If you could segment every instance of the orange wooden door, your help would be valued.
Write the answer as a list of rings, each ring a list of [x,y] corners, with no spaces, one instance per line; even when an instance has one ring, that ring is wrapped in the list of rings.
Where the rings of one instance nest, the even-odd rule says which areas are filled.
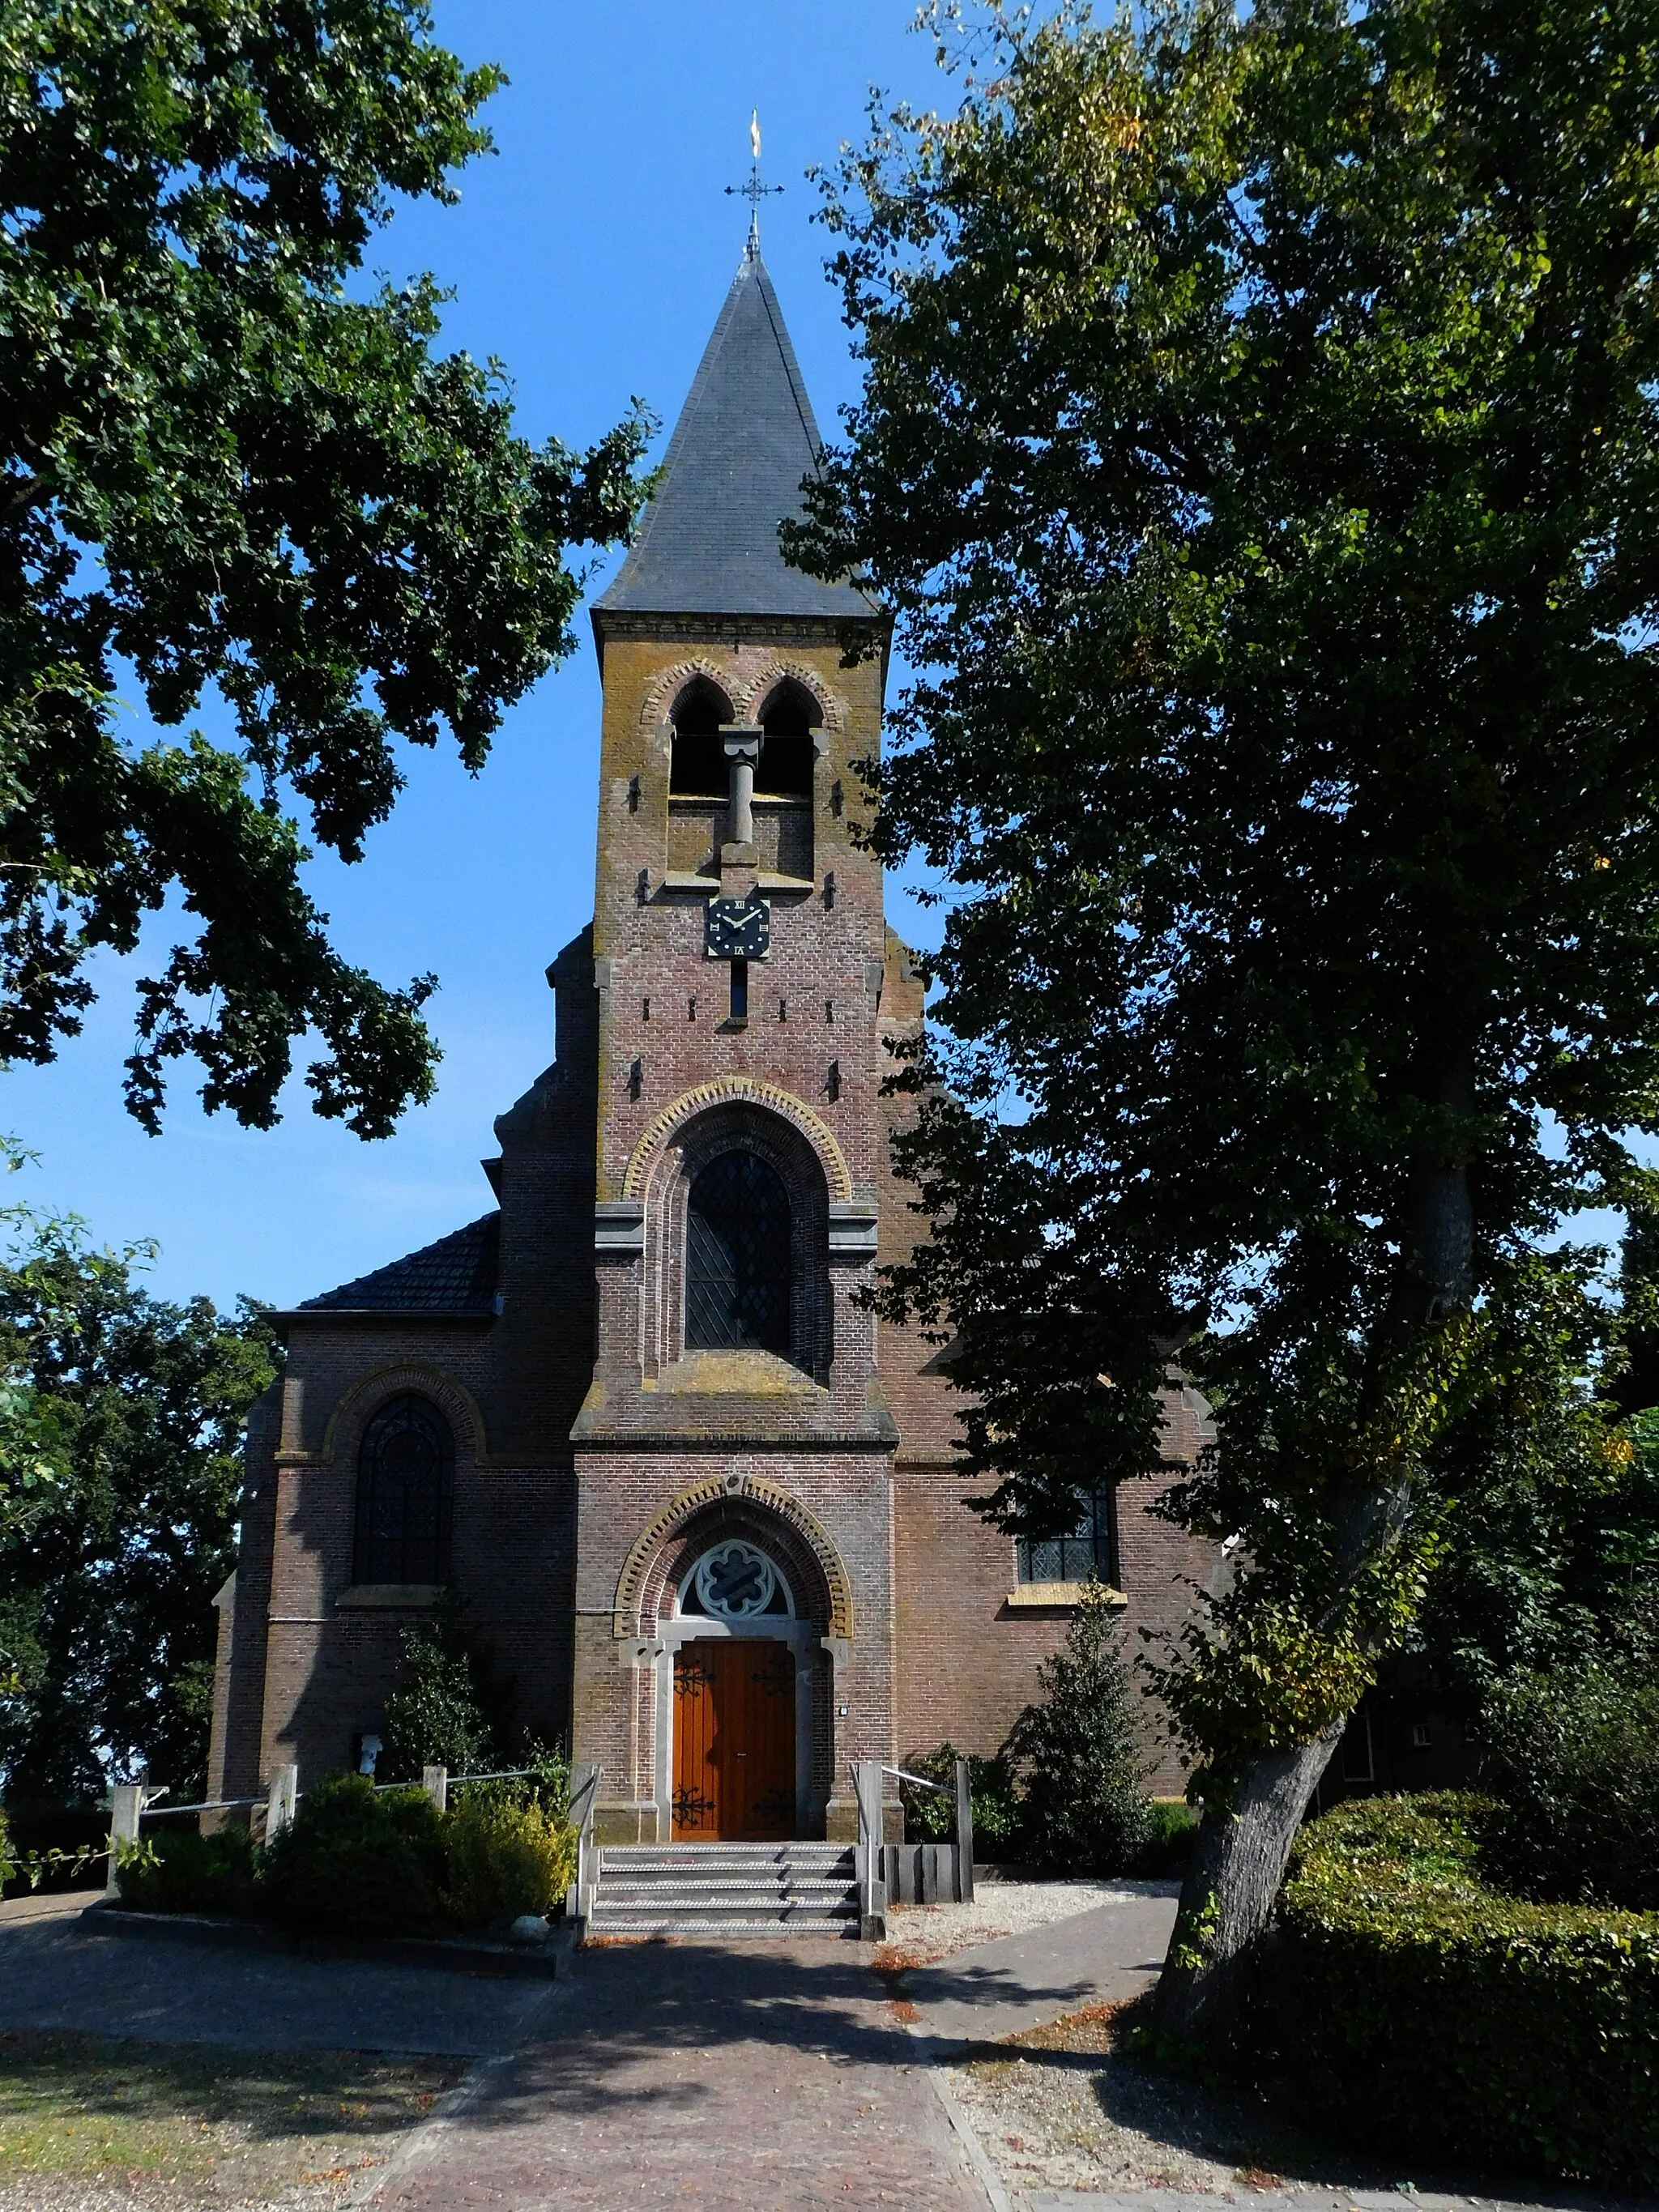
[[[790,1837],[795,1827],[793,1655],[781,1643],[732,1638],[687,1644],[675,1656],[673,1832],[674,1840],[746,1840]]]

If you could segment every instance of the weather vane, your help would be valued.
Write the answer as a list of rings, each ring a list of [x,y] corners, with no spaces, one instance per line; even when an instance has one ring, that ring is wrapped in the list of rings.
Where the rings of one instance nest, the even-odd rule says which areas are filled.
[[[752,160],[750,179],[744,185],[725,187],[726,196],[741,196],[750,203],[751,216],[746,253],[750,258],[757,258],[759,251],[759,205],[765,197],[781,193],[785,188],[781,185],[766,185],[761,181],[760,165],[762,142],[757,109],[751,112],[750,131]]]

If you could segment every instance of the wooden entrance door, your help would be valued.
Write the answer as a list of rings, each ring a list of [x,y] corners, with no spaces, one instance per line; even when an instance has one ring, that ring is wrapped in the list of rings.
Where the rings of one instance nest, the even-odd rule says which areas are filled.
[[[672,1836],[675,1840],[737,1840],[787,1838],[795,1831],[793,1654],[781,1641],[732,1638],[690,1643],[675,1654]]]

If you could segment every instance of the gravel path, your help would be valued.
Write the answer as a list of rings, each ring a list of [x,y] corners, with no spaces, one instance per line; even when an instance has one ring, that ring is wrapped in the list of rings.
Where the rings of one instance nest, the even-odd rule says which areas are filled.
[[[1019,2039],[994,2056],[988,2052],[947,2071],[951,2085],[1005,2184],[1015,2190],[1134,2191],[1154,2189],[1208,2195],[1275,2185],[1288,2168],[1309,2180],[1307,2151],[1259,2100],[1206,2089],[1164,2074],[1142,2069],[1111,2051],[1111,2021],[1122,2008],[1096,2006]]]
[[[877,1951],[877,1966],[884,1972],[930,1964],[953,1953],[1042,1926],[1110,1904],[1179,1896],[1179,1881],[1060,1881],[978,1883],[975,1899],[971,1905],[945,1904],[927,1907],[890,1907],[887,1917],[888,1942]]]

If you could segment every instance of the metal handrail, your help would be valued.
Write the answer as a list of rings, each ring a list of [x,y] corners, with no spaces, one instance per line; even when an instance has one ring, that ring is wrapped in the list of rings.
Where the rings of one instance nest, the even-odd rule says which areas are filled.
[[[954,1789],[894,1766],[883,1765],[881,1771],[892,1775],[902,1780],[935,1792],[954,1796]]]
[[[163,1806],[157,1802],[146,1802],[140,1808],[140,1818],[198,1813],[211,1809],[235,1809],[264,1805],[267,1801],[265,1796],[229,1800],[203,1801],[199,1803]]]
[[[471,1783],[480,1783],[508,1778],[526,1778],[539,1773],[542,1770],[536,1768],[518,1770],[507,1770],[491,1773],[452,1775],[447,1778],[451,1786],[459,1786]]]

